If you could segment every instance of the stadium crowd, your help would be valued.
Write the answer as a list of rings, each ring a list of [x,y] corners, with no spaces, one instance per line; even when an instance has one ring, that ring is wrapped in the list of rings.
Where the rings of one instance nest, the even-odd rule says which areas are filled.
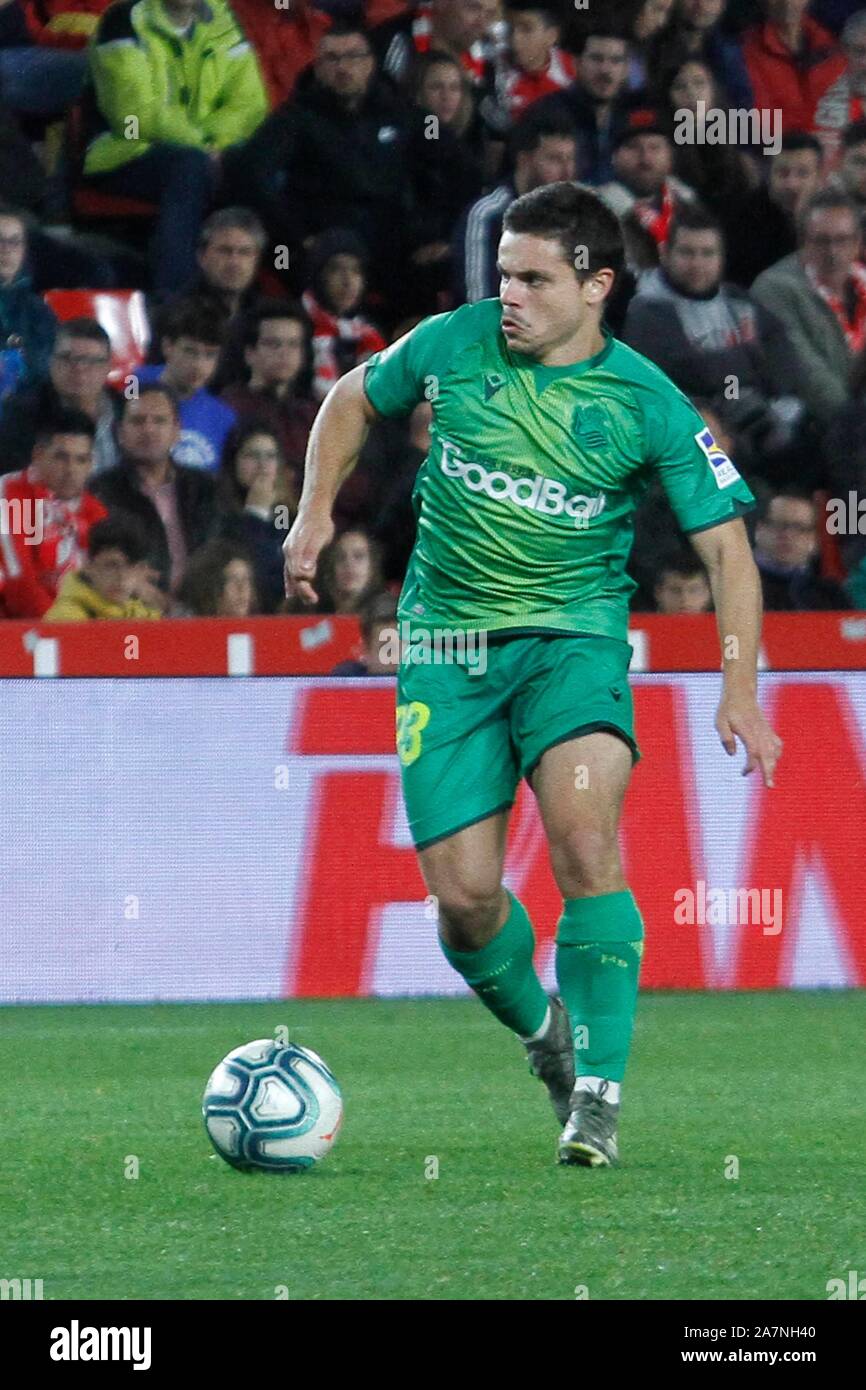
[[[292,612],[283,595],[281,545],[298,503],[308,437],[320,403],[336,379],[429,315],[497,294],[496,249],[506,208],[515,197],[545,183],[574,178],[593,186],[622,220],[628,261],[608,308],[609,329],[662,367],[688,396],[751,485],[759,505],[748,521],[768,610],[866,608],[866,474],[866,6],[846,0],[466,0],[291,0],[0,0],[0,499],[7,504],[0,536],[0,613],[10,618],[80,619]],[[377,671],[376,634],[389,620],[414,537],[413,482],[427,451],[430,406],[422,403],[408,420],[376,422],[337,504],[338,534],[322,566],[320,611],[361,613],[365,653],[352,672]],[[638,506],[632,562],[636,608],[671,613],[705,612],[712,602],[705,573],[655,484]],[[39,501],[44,520],[39,541],[6,524],[17,500],[22,516]],[[838,499],[854,499],[840,528]]]

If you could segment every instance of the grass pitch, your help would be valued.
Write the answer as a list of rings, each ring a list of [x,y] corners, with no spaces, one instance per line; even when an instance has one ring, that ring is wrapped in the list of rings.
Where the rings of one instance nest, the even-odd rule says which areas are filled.
[[[866,1270],[861,1178],[866,1109],[862,1067],[866,993],[816,993],[643,996],[619,1129],[623,1166],[609,1172],[558,1167],[553,1163],[557,1126],[541,1084],[529,1078],[521,1047],[474,1001],[289,1001],[271,1004],[7,1008],[0,1011],[0,1095],[5,1131],[0,1151],[0,1277],[43,1278],[45,1299],[275,1299],[467,1299],[572,1300],[584,1287],[590,1299],[826,1299],[828,1279]],[[272,1033],[279,1024],[324,1056],[345,1090],[346,1122],[335,1149],[318,1169],[303,1175],[240,1174],[213,1154],[200,1118],[201,1091],[211,1068],[234,1046]]]

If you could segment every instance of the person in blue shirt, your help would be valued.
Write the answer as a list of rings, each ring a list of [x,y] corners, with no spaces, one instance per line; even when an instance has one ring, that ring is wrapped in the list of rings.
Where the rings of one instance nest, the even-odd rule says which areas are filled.
[[[208,390],[217,368],[226,333],[225,321],[211,303],[191,298],[177,302],[165,317],[161,341],[164,364],[155,366],[141,366],[136,375],[141,386],[157,381],[171,388],[179,400],[181,435],[171,454],[176,464],[213,471],[218,470],[227,438],[237,423],[236,412]]]

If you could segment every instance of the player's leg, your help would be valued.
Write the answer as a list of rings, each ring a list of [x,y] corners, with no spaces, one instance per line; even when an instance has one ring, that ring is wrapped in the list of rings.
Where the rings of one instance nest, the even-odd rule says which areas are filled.
[[[502,885],[508,813],[501,811],[419,851],[420,866],[429,891],[437,899],[440,942],[446,958],[496,1018],[517,1034],[526,1046],[532,1071],[545,1083],[560,1124],[566,1123],[574,1080],[573,1045],[567,1013],[559,1000],[549,1000],[534,969],[535,935],[529,918],[521,902]]]
[[[617,1161],[616,1132],[620,1094],[633,1030],[643,938],[641,915],[624,879],[617,834],[622,803],[632,767],[632,748],[614,732],[596,731],[558,743],[544,752],[531,778],[549,843],[553,871],[564,901],[557,932],[556,965],[559,987],[569,1011],[575,1040],[576,1081],[571,1115],[560,1142],[560,1161],[598,1165]]]

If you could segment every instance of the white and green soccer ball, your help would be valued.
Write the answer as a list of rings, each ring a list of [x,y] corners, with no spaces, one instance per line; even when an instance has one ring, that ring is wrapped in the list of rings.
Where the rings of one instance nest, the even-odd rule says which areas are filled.
[[[334,1143],[343,1118],[343,1101],[337,1080],[322,1059],[309,1048],[262,1038],[231,1051],[211,1074],[206,1086],[202,1105],[205,1128],[217,1153],[237,1169],[291,1172],[311,1168],[327,1154]]]

